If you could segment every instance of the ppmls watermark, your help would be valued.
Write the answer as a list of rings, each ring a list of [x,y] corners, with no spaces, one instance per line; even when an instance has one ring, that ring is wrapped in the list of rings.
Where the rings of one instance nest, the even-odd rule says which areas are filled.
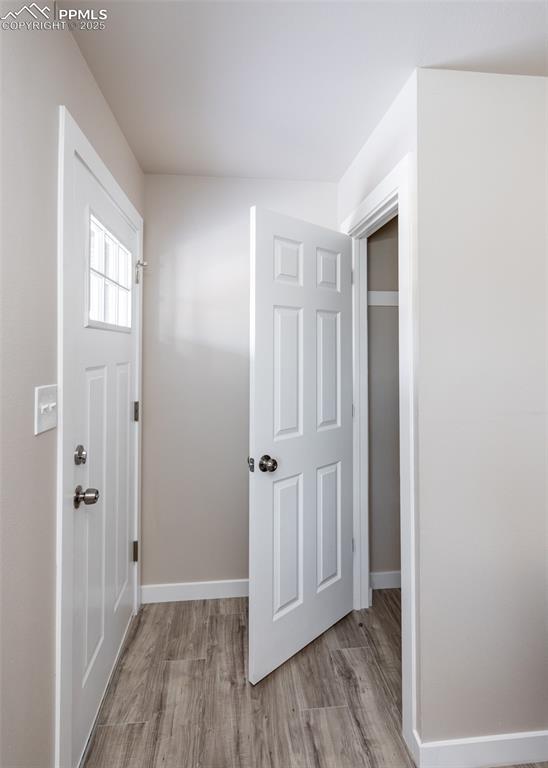
[[[18,10],[8,11],[4,16],[0,17],[0,29],[5,30],[61,30],[65,29],[94,30],[102,30],[106,28],[106,22],[108,18],[108,11],[104,9],[58,8],[56,2],[53,2],[53,9],[46,5],[42,6],[35,2],[21,6]]]

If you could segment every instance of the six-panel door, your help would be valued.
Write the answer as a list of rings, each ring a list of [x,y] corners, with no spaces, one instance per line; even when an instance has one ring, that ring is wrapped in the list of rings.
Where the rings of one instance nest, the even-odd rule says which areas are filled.
[[[268,211],[252,208],[252,249],[250,454],[255,460],[255,471],[250,474],[250,533],[249,680],[255,683],[350,611],[352,607],[352,437],[351,240],[345,235]],[[275,472],[260,472],[259,458],[267,454],[279,462]]]

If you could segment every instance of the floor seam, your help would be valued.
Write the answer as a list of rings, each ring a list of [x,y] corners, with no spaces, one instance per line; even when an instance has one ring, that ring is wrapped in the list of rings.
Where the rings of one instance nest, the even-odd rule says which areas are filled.
[[[336,648],[331,648],[329,649],[331,652],[336,651],[352,650],[357,649],[369,649],[370,647],[369,645],[365,644],[366,645],[352,646],[347,646]]]
[[[175,658],[177,659],[169,658],[163,658],[159,660],[165,663],[173,663],[189,661],[206,661],[208,657],[204,656],[196,657]]]
[[[138,720],[136,721],[110,722],[98,723],[94,726],[97,729],[104,727],[113,727],[135,725],[145,725],[149,724],[150,720]]]

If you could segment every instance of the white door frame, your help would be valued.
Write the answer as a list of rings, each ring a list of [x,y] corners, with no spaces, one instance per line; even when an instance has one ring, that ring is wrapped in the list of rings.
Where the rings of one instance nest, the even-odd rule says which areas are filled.
[[[73,518],[69,515],[63,517],[63,280],[64,244],[69,241],[73,212],[74,166],[73,157],[77,155],[127,218],[135,230],[137,238],[137,259],[142,261],[143,220],[65,107],[61,105],[59,112],[58,201],[57,320],[58,421],[57,438],[57,516],[56,555],[56,670],[55,693],[55,768],[71,768],[72,704],[72,560],[70,556],[73,536]],[[135,384],[136,399],[141,400],[142,334],[142,295],[141,284],[132,283],[137,293],[135,325]],[[133,534],[135,540],[139,541],[140,513],[140,490],[141,434],[140,423],[136,421],[133,436],[135,443],[135,503],[133,513]],[[140,605],[140,564],[135,562],[133,570],[133,606],[136,613]]]
[[[417,762],[417,694],[416,635],[417,631],[416,598],[416,523],[417,463],[418,448],[416,431],[417,393],[416,369],[417,357],[417,292],[416,202],[416,162],[413,155],[407,155],[383,180],[342,224],[341,230],[353,237],[354,311],[354,537],[356,544],[354,563],[354,609],[367,608],[370,603],[369,544],[368,431],[367,284],[367,237],[398,214],[399,333],[400,484],[401,576],[402,600],[402,672],[403,736]]]

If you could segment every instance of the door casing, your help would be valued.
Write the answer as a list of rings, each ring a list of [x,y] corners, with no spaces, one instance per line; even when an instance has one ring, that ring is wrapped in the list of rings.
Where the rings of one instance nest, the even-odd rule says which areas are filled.
[[[405,740],[418,765],[417,706],[417,624],[416,581],[417,577],[416,518],[418,483],[417,467],[418,445],[416,429],[417,399],[416,353],[417,347],[417,251],[415,226],[416,196],[416,161],[410,153],[392,170],[341,225],[341,230],[353,237],[353,401],[355,410],[353,456],[354,558],[354,609],[368,608],[371,604],[369,553],[368,418],[367,283],[367,238],[396,215],[398,219],[399,333],[400,487],[401,587],[402,599],[402,728]]]
[[[58,397],[57,461],[56,548],[56,635],[55,726],[55,768],[69,768],[71,764],[72,713],[71,708],[72,674],[72,564],[70,556],[73,536],[71,518],[63,515],[63,284],[64,247],[71,219],[73,197],[69,192],[73,186],[73,159],[76,154],[95,177],[126,217],[135,230],[137,239],[137,260],[142,261],[143,220],[66,108],[62,105],[59,110],[58,187],[57,330],[57,375]],[[135,370],[134,389],[137,399],[141,401],[142,359],[142,282],[133,284],[133,290],[137,291],[135,321]],[[140,491],[141,435],[140,422],[133,432],[135,462],[134,467],[134,507],[132,515],[132,530],[134,539],[139,541],[140,523]],[[133,566],[133,609],[135,614],[140,606],[140,566],[137,561]]]

